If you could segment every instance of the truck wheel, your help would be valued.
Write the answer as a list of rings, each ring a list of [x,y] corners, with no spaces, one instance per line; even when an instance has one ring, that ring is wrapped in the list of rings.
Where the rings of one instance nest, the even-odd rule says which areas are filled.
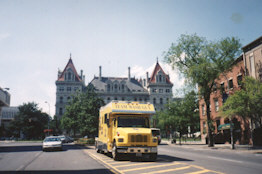
[[[118,161],[120,159],[120,155],[117,151],[117,147],[115,143],[116,142],[114,142],[112,150],[112,156],[115,161]]]
[[[150,161],[154,161],[153,162],[157,160],[157,153],[153,153],[151,154],[150,155]]]

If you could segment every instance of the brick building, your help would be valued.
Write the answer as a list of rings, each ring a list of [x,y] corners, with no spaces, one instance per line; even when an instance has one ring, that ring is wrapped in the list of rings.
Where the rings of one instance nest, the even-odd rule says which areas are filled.
[[[241,55],[238,59],[237,58],[232,66],[232,70],[228,72],[222,73],[219,77],[215,82],[214,90],[211,94],[210,99],[210,116],[213,121],[215,137],[214,136],[215,142],[224,143],[230,141],[230,134],[229,119],[226,119],[219,116],[219,109],[227,99],[229,95],[233,94],[237,90],[241,90],[241,82],[245,74],[244,67],[243,56]],[[237,143],[242,144],[249,143],[250,136],[249,123],[244,121],[241,117],[236,116],[232,121],[234,124],[234,136]],[[205,103],[202,97],[199,102],[200,123],[201,137],[202,141],[204,141],[207,135],[208,129],[207,125],[206,108]]]

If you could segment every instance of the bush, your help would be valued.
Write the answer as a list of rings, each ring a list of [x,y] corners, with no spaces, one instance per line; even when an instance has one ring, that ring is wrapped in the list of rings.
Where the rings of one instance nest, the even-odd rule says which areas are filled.
[[[94,138],[81,138],[77,140],[77,144],[84,145],[93,145],[95,142]]]

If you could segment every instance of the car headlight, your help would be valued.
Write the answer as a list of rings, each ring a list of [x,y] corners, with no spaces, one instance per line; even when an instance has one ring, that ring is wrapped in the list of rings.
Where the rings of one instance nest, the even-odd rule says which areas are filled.
[[[124,142],[124,139],[122,138],[118,138],[118,142]]]

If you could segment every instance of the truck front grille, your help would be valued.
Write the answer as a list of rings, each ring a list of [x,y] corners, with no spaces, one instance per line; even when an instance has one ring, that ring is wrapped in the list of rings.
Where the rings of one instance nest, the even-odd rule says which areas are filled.
[[[131,143],[137,142],[141,143],[146,142],[148,142],[148,136],[146,135],[137,134],[135,135],[129,135],[129,142],[133,142]]]

